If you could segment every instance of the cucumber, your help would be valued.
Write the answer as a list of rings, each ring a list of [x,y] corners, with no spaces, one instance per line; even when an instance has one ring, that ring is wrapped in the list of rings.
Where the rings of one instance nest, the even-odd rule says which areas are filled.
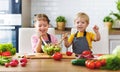
[[[85,63],[86,59],[75,59],[71,60],[71,62],[73,65],[84,66],[85,66]]]

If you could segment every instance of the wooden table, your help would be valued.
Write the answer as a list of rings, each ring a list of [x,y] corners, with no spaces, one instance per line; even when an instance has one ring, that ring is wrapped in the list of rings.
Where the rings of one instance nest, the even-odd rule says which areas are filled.
[[[118,71],[112,71],[106,70],[92,69],[94,70],[90,69],[89,69],[85,67],[72,65],[71,62],[72,58],[67,59],[63,59],[60,61],[55,61],[54,59],[50,58],[51,59],[43,58],[45,59],[39,58],[35,58],[37,59],[32,58],[34,59],[28,59],[28,62],[26,67],[21,67],[20,64],[16,67],[10,67],[6,68],[5,66],[0,66],[0,72],[4,72],[8,71],[13,72],[120,72],[120,70]]]

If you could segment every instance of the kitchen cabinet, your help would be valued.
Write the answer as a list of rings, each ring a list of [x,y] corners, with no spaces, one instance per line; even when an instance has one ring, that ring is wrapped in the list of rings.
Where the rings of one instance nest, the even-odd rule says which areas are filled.
[[[116,49],[116,46],[120,45],[120,35],[109,35],[109,51],[111,54],[114,49],[115,47]]]

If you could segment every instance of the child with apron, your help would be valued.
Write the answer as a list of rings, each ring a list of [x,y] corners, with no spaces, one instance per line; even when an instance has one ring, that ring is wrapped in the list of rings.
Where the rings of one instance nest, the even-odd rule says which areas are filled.
[[[77,54],[81,54],[82,52],[86,50],[90,50],[89,47],[88,43],[86,39],[86,30],[84,33],[83,37],[77,37],[78,30],[75,35],[73,40],[73,44],[72,49],[73,47],[73,51],[77,56]]]

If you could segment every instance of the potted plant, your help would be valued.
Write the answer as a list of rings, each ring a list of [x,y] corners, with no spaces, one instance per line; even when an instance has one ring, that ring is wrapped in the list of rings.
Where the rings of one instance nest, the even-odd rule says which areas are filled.
[[[116,3],[116,7],[118,11],[119,12],[113,12],[113,11],[109,14],[115,16],[116,18],[114,20],[114,27],[120,28],[120,0],[118,0]]]
[[[65,30],[65,28],[66,20],[64,16],[59,16],[56,18],[57,28],[59,30]]]
[[[103,21],[105,25],[105,27],[108,27],[106,28],[111,29],[113,24],[113,18],[109,16],[105,16],[103,20]]]

